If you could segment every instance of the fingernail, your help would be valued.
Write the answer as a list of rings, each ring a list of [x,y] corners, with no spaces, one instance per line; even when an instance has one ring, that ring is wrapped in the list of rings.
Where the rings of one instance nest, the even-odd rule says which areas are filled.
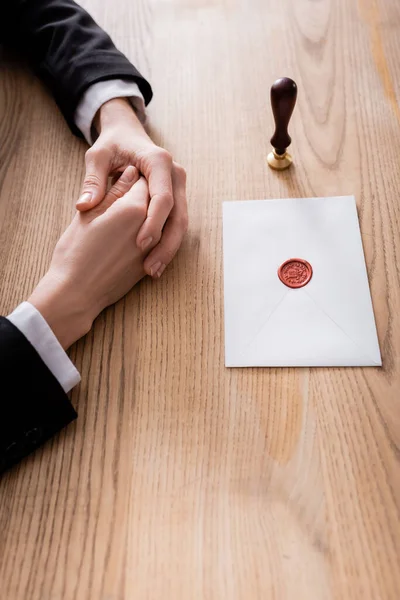
[[[88,192],[86,192],[80,197],[76,204],[78,207],[78,205],[82,205],[90,202],[92,198],[92,193]]]
[[[161,262],[157,262],[150,268],[150,272],[151,276],[153,276],[158,273],[159,269],[161,268],[162,264]]]
[[[152,237],[148,237],[144,239],[141,245],[141,248],[143,252],[146,250],[150,247],[153,240],[153,238]],[[158,262],[157,264],[159,264]]]
[[[135,174],[135,169],[133,166],[129,166],[125,171],[123,174],[123,177],[126,182],[129,183],[132,181],[133,181]]]
[[[158,269],[157,273],[157,277],[160,278],[166,267],[165,263],[164,265],[163,263],[159,269]]]

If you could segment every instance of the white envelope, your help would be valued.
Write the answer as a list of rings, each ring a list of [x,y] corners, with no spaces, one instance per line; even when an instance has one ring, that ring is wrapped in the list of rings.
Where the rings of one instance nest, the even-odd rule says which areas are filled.
[[[271,366],[381,366],[381,359],[362,245],[355,200],[353,196],[343,197],[225,202],[223,208],[224,293],[225,305],[225,364],[229,367]],[[304,287],[292,289],[281,282],[278,276],[278,268],[290,258],[300,258],[309,262],[313,269],[312,280]]]

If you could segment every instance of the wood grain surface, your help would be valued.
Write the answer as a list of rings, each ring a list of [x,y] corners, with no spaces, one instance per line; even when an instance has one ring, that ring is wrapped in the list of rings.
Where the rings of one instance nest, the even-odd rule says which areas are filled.
[[[155,97],[148,113],[152,136],[187,167],[191,228],[179,256],[158,283],[146,281],[98,318],[91,333],[72,348],[70,355],[82,374],[82,383],[71,394],[80,419],[0,480],[0,575],[2,600],[337,600],[398,600],[400,596],[400,233],[400,3],[395,0],[85,0],[84,5],[153,84]],[[224,369],[221,209],[222,200],[340,195],[356,195],[384,367],[380,369]],[[69,222],[83,176],[85,144],[72,137],[53,102],[36,79],[21,67],[3,61],[0,77],[0,314],[6,314],[26,297],[47,267],[57,237]],[[266,161],[273,124],[268,87],[279,76],[291,76],[299,86],[298,103],[291,122],[293,169],[282,173],[269,171]]]

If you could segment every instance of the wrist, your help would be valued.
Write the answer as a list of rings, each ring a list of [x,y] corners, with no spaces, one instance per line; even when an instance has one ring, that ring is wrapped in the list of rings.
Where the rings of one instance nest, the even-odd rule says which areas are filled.
[[[131,104],[127,98],[120,97],[109,100],[102,105],[96,114],[94,119],[93,124],[98,134],[109,128],[122,124],[125,128],[129,123],[129,127],[136,129],[137,133],[148,137],[142,125]]]
[[[78,296],[71,292],[71,286],[64,284],[55,277],[49,271],[40,282],[28,300],[41,314],[57,338],[64,351],[79,339],[88,333],[92,326],[95,316]]]

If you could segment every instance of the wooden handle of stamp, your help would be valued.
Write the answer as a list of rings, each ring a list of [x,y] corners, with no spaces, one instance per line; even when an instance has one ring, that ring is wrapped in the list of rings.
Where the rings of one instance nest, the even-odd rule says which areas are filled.
[[[288,125],[295,106],[297,95],[297,85],[292,79],[284,77],[275,81],[271,88],[271,102],[275,123],[275,131],[270,141],[277,155],[284,155],[288,147],[291,143],[291,138],[288,132]]]

